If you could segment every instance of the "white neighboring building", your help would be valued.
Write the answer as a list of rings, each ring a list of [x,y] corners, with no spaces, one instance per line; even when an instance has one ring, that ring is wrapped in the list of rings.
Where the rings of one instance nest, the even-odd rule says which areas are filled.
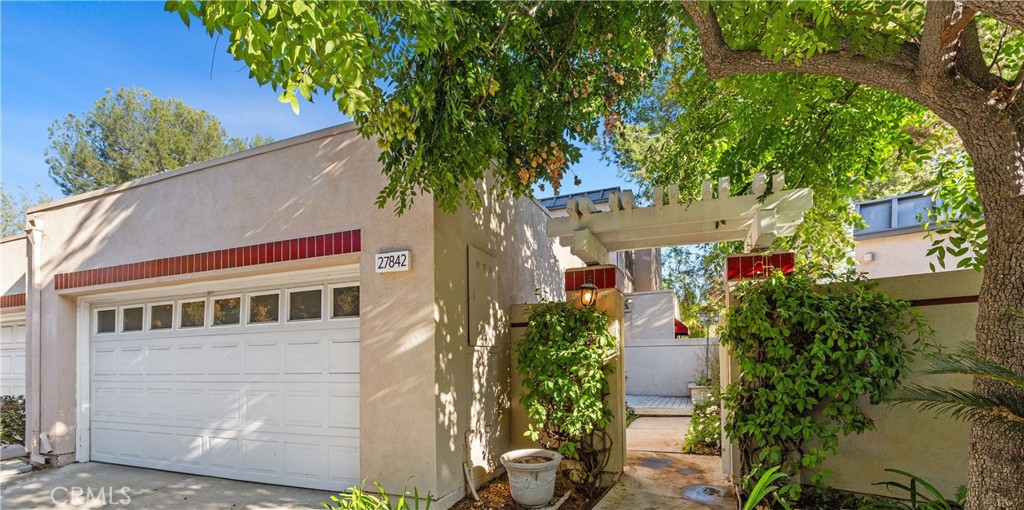
[[[927,219],[927,214],[933,205],[933,199],[922,191],[902,195],[863,202],[855,204],[856,212],[861,215],[866,223],[865,228],[854,231],[856,266],[857,270],[865,273],[872,279],[907,275],[932,273],[929,263],[934,263],[937,272],[955,269],[955,261],[947,260],[947,268],[940,268],[934,257],[925,255],[933,242],[928,237],[930,231],[922,229]]]

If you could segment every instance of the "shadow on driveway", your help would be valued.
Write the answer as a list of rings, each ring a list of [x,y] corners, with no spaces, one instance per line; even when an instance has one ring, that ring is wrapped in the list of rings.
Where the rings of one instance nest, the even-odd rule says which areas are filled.
[[[70,465],[61,468],[40,470],[12,477],[4,481],[0,487],[4,510],[53,509],[57,510],[98,508],[172,510],[190,509],[201,510],[236,510],[311,509],[322,508],[319,502],[329,500],[330,492],[238,481],[147,469],[90,462]],[[75,491],[81,491],[81,496],[74,500]],[[93,497],[89,499],[89,488]]]

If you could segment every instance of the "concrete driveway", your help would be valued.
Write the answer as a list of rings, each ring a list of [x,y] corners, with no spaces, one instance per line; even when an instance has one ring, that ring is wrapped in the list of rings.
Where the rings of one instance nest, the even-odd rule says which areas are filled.
[[[58,510],[75,510],[95,508],[172,510],[191,509],[199,510],[321,509],[320,502],[328,500],[329,492],[246,482],[90,462],[70,465],[55,469],[38,470],[5,479],[0,486],[3,510],[53,509]]]

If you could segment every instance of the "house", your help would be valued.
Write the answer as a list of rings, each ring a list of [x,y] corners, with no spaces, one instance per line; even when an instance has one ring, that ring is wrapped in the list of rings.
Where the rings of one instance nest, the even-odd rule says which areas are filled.
[[[935,257],[925,256],[933,241],[928,237],[934,229],[933,223],[927,231],[924,227],[928,222],[928,213],[934,206],[933,198],[921,191],[857,203],[855,209],[865,222],[865,226],[854,230],[855,248],[855,258],[857,269],[872,278],[881,278],[894,276],[931,273]],[[934,263],[936,272],[954,269],[955,263],[945,269]]]
[[[0,395],[23,395],[25,391],[25,318],[26,236],[20,235],[0,239],[0,263],[3,267],[0,271],[0,344]]]
[[[467,458],[490,477],[511,440],[509,401],[510,360],[508,311],[511,305],[536,301],[537,290],[554,300],[565,299],[565,263],[544,230],[551,213],[534,199],[485,200],[482,210],[444,214],[424,195],[402,217],[373,204],[384,183],[375,142],[360,138],[353,124],[345,124],[162,174],[38,206],[28,211],[28,236],[3,240],[5,305],[24,295],[22,308],[3,308],[5,343],[9,317],[12,336],[27,331],[27,447],[33,461],[51,465],[95,461],[337,491],[370,479],[392,490],[415,487],[432,495],[444,510],[466,493],[463,464]]]

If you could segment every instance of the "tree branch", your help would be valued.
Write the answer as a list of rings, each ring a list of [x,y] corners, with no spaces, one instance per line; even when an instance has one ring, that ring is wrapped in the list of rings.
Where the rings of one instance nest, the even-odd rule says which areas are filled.
[[[1024,31],[1024,3],[1004,0],[964,0],[964,4],[969,7],[977,10],[1014,28]]]
[[[986,91],[994,91],[1004,84],[1004,80],[991,72],[989,67],[986,63],[982,52],[976,23],[972,22],[965,27],[960,36],[960,48],[957,55],[956,64],[956,71],[962,76]]]
[[[917,74],[921,87],[935,88],[939,81],[951,78],[951,70],[955,62],[957,36],[948,41],[943,37],[949,29],[959,20],[962,13],[962,6],[956,4],[950,0],[928,0],[926,4],[926,10],[920,42],[920,63]]]
[[[788,60],[775,61],[755,50],[731,50],[726,43],[716,16],[709,6],[700,4],[697,0],[684,0],[684,5],[694,21],[709,77],[715,79],[733,75],[784,72],[825,75],[844,78],[866,85],[897,93],[919,102],[924,100],[918,87],[915,72],[918,51],[914,45],[908,44],[891,57],[870,58],[847,51],[840,51],[819,53],[803,61],[799,66]]]

